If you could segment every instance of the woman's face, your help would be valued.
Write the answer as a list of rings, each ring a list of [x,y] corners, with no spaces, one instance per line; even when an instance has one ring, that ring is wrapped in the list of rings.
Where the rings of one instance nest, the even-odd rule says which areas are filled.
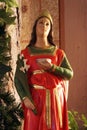
[[[38,36],[42,36],[47,37],[49,33],[51,28],[51,24],[49,19],[45,17],[43,17],[39,19],[36,26],[36,35]]]

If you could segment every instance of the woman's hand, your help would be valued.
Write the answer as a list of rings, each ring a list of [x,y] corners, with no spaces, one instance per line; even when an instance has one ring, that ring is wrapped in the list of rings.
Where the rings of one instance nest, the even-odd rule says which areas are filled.
[[[43,59],[41,60],[37,60],[37,63],[41,69],[47,70],[51,69],[52,65],[51,60],[49,59]]]
[[[33,110],[35,109],[35,107],[31,101],[30,101],[28,97],[25,97],[23,100],[25,106],[30,109]]]

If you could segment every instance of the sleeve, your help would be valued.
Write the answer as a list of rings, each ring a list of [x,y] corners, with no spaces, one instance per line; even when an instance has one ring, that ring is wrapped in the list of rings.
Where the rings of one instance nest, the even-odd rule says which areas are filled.
[[[65,53],[63,52],[65,51],[61,51],[62,55],[61,61],[59,65],[57,65],[53,64],[51,69],[50,70],[52,73],[63,78],[67,80],[70,80],[73,76],[73,70],[67,58]],[[58,59],[60,59],[59,55],[58,54]]]
[[[21,101],[24,97],[28,96],[27,97],[33,102],[31,94],[29,90],[29,87],[27,77],[27,70],[28,70],[30,66],[26,64],[26,59],[24,59],[24,55],[23,54],[19,54],[18,57],[16,70],[14,80],[15,86],[19,95],[21,99]]]

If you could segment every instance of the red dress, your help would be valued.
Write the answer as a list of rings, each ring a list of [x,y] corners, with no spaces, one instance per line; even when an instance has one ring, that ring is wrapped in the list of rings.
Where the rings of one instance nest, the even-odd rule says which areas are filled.
[[[35,115],[32,111],[28,109],[23,105],[24,113],[24,130],[68,130],[68,118],[67,114],[66,95],[66,82],[64,79],[57,75],[48,71],[44,71],[40,69],[37,63],[37,59],[43,58],[47,58],[51,59],[52,63],[58,66],[60,66],[64,56],[63,51],[62,52],[59,48],[56,52],[55,50],[55,54],[39,54],[31,55],[29,52],[28,48],[22,51],[22,55],[23,54],[25,59],[27,59],[27,65],[31,66],[30,67],[28,70],[27,74],[28,80],[28,84],[32,86],[29,90],[31,92],[32,98],[36,107],[37,111],[37,115]]]

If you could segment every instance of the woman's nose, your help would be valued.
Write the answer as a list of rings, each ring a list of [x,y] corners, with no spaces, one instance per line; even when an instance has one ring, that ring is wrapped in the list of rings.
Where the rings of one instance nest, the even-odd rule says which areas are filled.
[[[46,23],[44,21],[43,26],[46,26]]]

